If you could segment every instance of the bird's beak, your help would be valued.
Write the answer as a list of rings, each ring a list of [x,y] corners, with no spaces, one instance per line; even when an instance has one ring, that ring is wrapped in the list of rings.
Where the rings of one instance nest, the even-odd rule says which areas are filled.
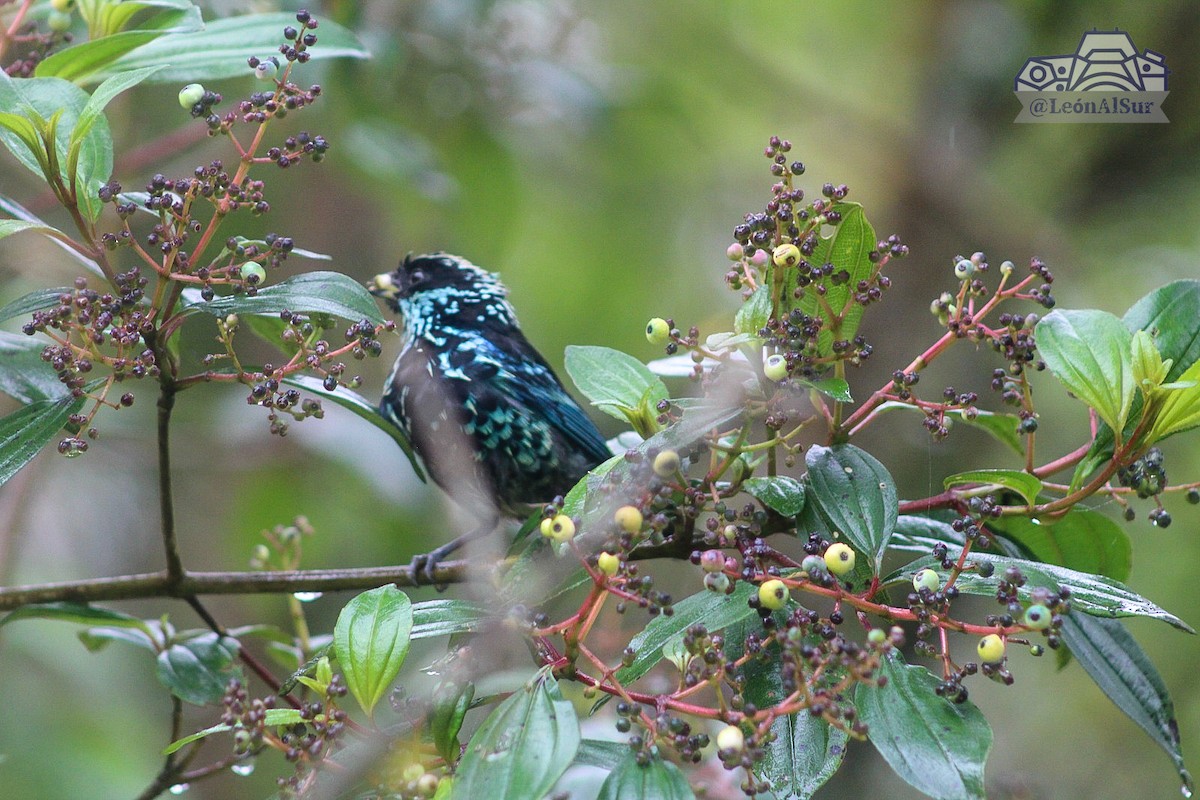
[[[386,299],[394,299],[397,297],[399,290],[394,281],[391,273],[382,273],[375,276],[367,285],[368,290],[372,295]]]

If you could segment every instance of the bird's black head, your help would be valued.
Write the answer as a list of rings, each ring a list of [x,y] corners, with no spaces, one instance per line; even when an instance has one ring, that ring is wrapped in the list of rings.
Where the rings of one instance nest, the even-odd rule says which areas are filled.
[[[445,253],[426,255],[408,255],[396,270],[376,276],[368,286],[371,293],[384,299],[390,307],[400,315],[407,331],[411,334],[421,336],[440,328],[476,329],[486,327],[516,327],[517,323],[511,306],[506,299],[507,290],[494,274],[480,268],[463,258]]]

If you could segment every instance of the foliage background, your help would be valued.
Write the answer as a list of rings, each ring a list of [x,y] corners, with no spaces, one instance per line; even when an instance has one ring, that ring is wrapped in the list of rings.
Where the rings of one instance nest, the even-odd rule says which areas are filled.
[[[1012,2],[670,3],[507,0],[309,3],[316,14],[355,29],[376,56],[372,61],[310,64],[307,74],[327,90],[321,103],[295,123],[332,141],[330,157],[318,167],[268,173],[273,212],[261,224],[333,258],[332,267],[364,281],[410,251],[449,250],[503,273],[528,334],[556,366],[567,343],[606,344],[648,359],[658,356],[641,335],[644,319],[660,314],[709,332],[726,329],[736,298],[722,288],[725,246],[742,213],[762,209],[771,180],[760,151],[771,133],[790,138],[809,169],[804,186],[846,182],[880,233],[898,232],[914,253],[895,266],[890,297],[864,324],[877,352],[854,386],[873,387],[938,335],[927,302],[951,284],[952,256],[981,249],[995,262],[1042,256],[1056,273],[1055,295],[1062,307],[1099,307],[1119,314],[1154,286],[1200,273],[1197,177],[1199,19],[1188,2]],[[185,561],[195,569],[242,568],[261,530],[305,513],[318,529],[304,560],[309,567],[402,563],[454,533],[440,495],[416,482],[402,456],[381,433],[333,409],[325,420],[295,425],[286,440],[269,437],[264,413],[246,406],[241,391],[189,391],[180,400],[174,451]],[[0,790],[12,797],[132,797],[158,769],[170,706],[143,654],[114,648],[89,656],[67,626],[22,622],[0,635]],[[0,491],[0,584],[106,575],[160,568],[153,475],[151,386],[144,386],[133,410],[104,418],[103,439],[83,458],[69,461],[46,453]],[[1053,660],[1015,656],[1012,690],[977,679],[970,688],[998,734],[988,772],[994,798],[1173,797],[1178,785],[1167,760],[1074,666],[1057,675]],[[1172,71],[1166,125],[1017,125],[1011,80],[1028,56],[1070,52],[1091,28],[1129,30],[1138,46],[1163,52]],[[187,123],[172,86],[140,87],[110,107],[121,182],[135,190],[156,170],[173,176],[220,155],[201,137],[180,156],[131,150]],[[972,466],[1020,466],[968,430],[934,445],[915,420],[904,417],[860,443],[885,460],[907,498],[939,490],[943,475]],[[1176,503],[1171,529],[1134,522],[1134,588],[1195,625],[1200,619],[1194,572],[1200,557],[1195,511]],[[1130,628],[1154,658],[1172,692],[1193,770],[1200,734],[1199,643],[1161,625],[1137,620]],[[68,284],[76,269],[54,248],[28,234],[6,240],[0,252],[0,303],[36,287]],[[857,747],[839,776],[818,797],[917,797],[864,747]],[[1085,433],[1084,411],[1044,377],[1039,452],[1047,457],[1073,447]],[[950,383],[987,398],[991,360],[962,352],[921,381],[928,393]],[[212,607],[226,624],[286,617],[278,597],[214,600]],[[271,775],[193,786],[190,797],[266,796]],[[26,201],[38,196],[33,181],[6,153],[0,156],[0,191]],[[1172,480],[1197,479],[1200,457],[1171,441],[1165,448]],[[196,624],[186,605],[173,603],[124,604],[125,610]],[[344,597],[326,597],[310,605],[313,629],[329,630]],[[363,366],[366,395],[376,397],[395,348]],[[270,3],[215,2],[212,13],[274,8]],[[250,78],[210,85],[231,99],[250,90]],[[203,334],[186,343],[197,357],[209,348]],[[48,214],[52,201],[42,195],[30,209]]]

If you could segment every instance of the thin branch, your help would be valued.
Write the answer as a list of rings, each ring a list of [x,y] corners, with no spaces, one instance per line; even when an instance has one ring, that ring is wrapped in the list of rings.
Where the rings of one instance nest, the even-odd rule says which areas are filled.
[[[310,592],[323,592],[370,589],[389,583],[404,587],[412,587],[429,584],[419,581],[410,566],[269,572],[184,572],[180,578],[173,580],[166,571],[56,583],[6,587],[0,587],[0,612],[32,604],[56,602],[86,602],[165,597],[185,598],[198,595]],[[434,574],[436,584],[460,583],[467,579],[467,561],[440,562]]]

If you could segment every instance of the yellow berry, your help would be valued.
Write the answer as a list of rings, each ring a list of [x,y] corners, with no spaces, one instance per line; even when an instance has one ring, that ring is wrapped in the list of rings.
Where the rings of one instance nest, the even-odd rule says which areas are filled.
[[[575,534],[575,524],[569,515],[559,514],[554,517],[544,521],[541,525],[541,531],[543,535],[557,542],[564,542],[570,540]]]
[[[655,473],[661,477],[670,477],[674,475],[679,471],[681,463],[680,458],[677,452],[673,450],[664,450],[655,457],[653,464],[653,469]]]
[[[597,559],[597,568],[603,574],[610,577],[614,575],[618,572],[620,565],[620,560],[618,556],[608,552],[601,552]]]
[[[833,575],[842,576],[851,572],[855,566],[856,554],[848,545],[839,542],[833,544],[826,550],[824,557],[828,571]]]
[[[801,252],[795,244],[789,243],[784,243],[774,249],[772,257],[773,262],[777,267],[784,268],[793,267],[797,265],[801,259]]]
[[[647,324],[645,333],[648,341],[652,344],[659,345],[664,344],[668,341],[670,332],[670,327],[664,319],[655,317],[651,319]]]
[[[626,505],[617,509],[614,515],[614,519],[616,523],[620,528],[629,533],[636,533],[641,530],[643,523],[643,516],[640,510],[634,506],[630,505]]]
[[[784,607],[789,596],[789,592],[785,584],[780,579],[771,579],[760,585],[758,595],[761,606],[773,611]]]
[[[728,725],[718,733],[716,740],[718,750],[724,750],[736,752],[740,752],[744,746],[744,735],[739,726],[732,725]]]
[[[766,359],[764,363],[764,375],[770,380],[776,382],[782,381],[786,378],[788,373],[787,362],[785,356],[781,354],[773,354]]]
[[[989,634],[981,639],[977,646],[977,653],[982,662],[989,664],[999,663],[1003,660],[1005,651],[1005,643],[1002,637],[996,634]]]

